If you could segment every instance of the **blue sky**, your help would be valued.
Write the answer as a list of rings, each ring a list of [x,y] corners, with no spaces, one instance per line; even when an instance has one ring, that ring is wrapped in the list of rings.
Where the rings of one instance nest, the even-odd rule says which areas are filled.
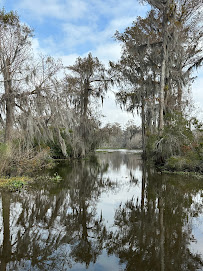
[[[40,53],[47,54],[56,57],[62,58],[64,65],[72,65],[78,56],[86,56],[88,52],[92,52],[93,56],[97,56],[101,61],[107,65],[109,60],[114,61],[119,58],[121,48],[119,44],[112,38],[116,30],[123,31],[126,27],[131,25],[133,20],[138,16],[144,16],[149,9],[149,5],[141,5],[135,0],[33,0],[0,0],[1,7],[5,7],[6,11],[16,10],[20,16],[21,20],[34,29],[34,37],[33,42],[35,51]],[[113,94],[109,92],[103,106],[102,113],[105,115],[104,122],[120,122],[123,126],[129,119],[133,119],[132,115],[121,111],[119,107],[116,107]],[[203,91],[201,91],[203,84],[203,68],[199,73],[193,88],[194,100],[199,103],[199,106],[203,108]],[[134,116],[137,123],[140,123],[139,118]]]
[[[134,0],[59,0],[37,0],[33,1],[27,0],[2,0],[2,5],[5,6],[6,10],[16,10],[20,16],[21,20],[29,24],[35,31],[35,38],[38,40],[40,48],[51,52],[55,55],[63,55],[67,56],[72,54],[83,55],[90,51],[94,52],[105,45],[112,46],[116,46],[114,41],[112,38],[116,30],[122,30],[129,26],[138,15],[144,15],[149,6],[140,5]]]

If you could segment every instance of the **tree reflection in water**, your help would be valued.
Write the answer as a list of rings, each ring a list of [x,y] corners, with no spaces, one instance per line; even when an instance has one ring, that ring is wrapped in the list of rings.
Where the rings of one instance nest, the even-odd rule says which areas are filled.
[[[1,193],[2,200],[4,237],[0,252],[1,266],[1,270],[65,270],[72,267],[72,264],[76,262],[83,263],[88,267],[91,262],[96,262],[97,257],[101,253],[106,235],[106,229],[103,222],[102,213],[99,217],[96,212],[96,202],[101,192],[107,189],[113,189],[114,185],[103,179],[98,177],[101,173],[107,169],[106,164],[101,167],[98,163],[90,164],[83,162],[73,164],[71,169],[65,177],[63,183],[49,186],[45,189],[32,189],[19,193],[9,194]],[[59,171],[62,176],[64,172],[62,167]],[[11,213],[10,209],[14,210]]]
[[[115,219],[114,223],[116,230],[109,233],[108,254],[116,254],[119,258],[121,263],[126,263],[125,270],[129,271],[140,270],[169,271],[198,270],[202,270],[203,266],[202,256],[191,252],[188,246],[193,238],[191,228],[190,220],[192,219],[194,210],[192,205],[194,196],[197,195],[202,188],[202,184],[198,181],[185,180],[172,176],[161,176],[158,174],[150,174],[150,170],[143,169],[142,185],[141,194],[141,202],[133,199],[120,204],[119,208],[115,211]],[[202,210],[202,201],[196,204],[196,215],[200,215]]]
[[[10,193],[1,192],[2,211],[0,215],[1,230],[0,235],[0,252],[1,270],[68,270],[72,269],[89,270],[157,270],[165,271],[176,270],[196,270],[203,268],[201,256],[191,250],[189,245],[193,241],[192,228],[193,216],[201,216],[202,204],[200,200],[194,204],[195,197],[202,190],[202,183],[198,181],[187,180],[171,176],[164,176],[157,174],[151,169],[146,169],[138,155],[123,153],[113,153],[103,154],[98,154],[99,162],[91,163],[86,161],[76,162],[71,165],[61,164],[50,174],[57,172],[64,180],[59,183],[38,183],[25,191]],[[120,205],[114,203],[108,211],[113,214],[115,209],[114,225],[107,221],[106,214],[106,209],[98,208],[99,204],[105,207],[104,194],[113,203],[115,194],[119,196]],[[107,260],[117,259],[117,266],[96,265],[101,254]],[[127,185],[127,199],[122,193],[124,189]],[[106,249],[109,256],[105,255]]]

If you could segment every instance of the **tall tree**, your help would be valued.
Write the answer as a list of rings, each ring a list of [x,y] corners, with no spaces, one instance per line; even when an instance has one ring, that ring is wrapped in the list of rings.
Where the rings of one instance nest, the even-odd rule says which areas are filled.
[[[94,132],[95,128],[95,119],[93,116],[93,112],[91,107],[94,100],[98,103],[99,98],[103,104],[103,99],[109,83],[110,81],[107,77],[105,68],[103,64],[101,64],[98,58],[92,56],[90,52],[87,57],[84,58],[78,57],[74,65],[68,67],[69,72],[66,76],[65,81],[66,87],[65,92],[69,95],[71,104],[73,104],[75,108],[79,123],[78,132],[80,136],[82,141],[81,148],[81,155],[84,156],[91,148],[89,140],[91,131]],[[93,133],[90,137],[94,138]]]
[[[152,5],[152,9],[145,18],[138,17],[136,21],[122,33],[117,32],[115,36],[117,40],[123,42],[123,50],[121,60],[117,63],[110,63],[115,76],[122,85],[123,90],[118,93],[118,100],[126,105],[127,110],[132,111],[136,109],[141,109],[143,142],[143,151],[145,151],[146,134],[156,133],[158,127],[160,137],[163,137],[164,122],[167,120],[166,125],[171,121],[169,116],[179,110],[182,115],[183,109],[183,91],[190,83],[192,79],[192,69],[201,65],[203,60],[201,45],[203,34],[200,18],[201,14],[201,1],[196,0],[192,1],[173,0],[147,1]],[[159,110],[156,109],[159,103]],[[159,124],[157,128],[157,119]],[[127,88],[124,86],[128,84]]]
[[[5,114],[6,118],[5,123],[5,142],[10,142],[12,137],[12,132],[14,120],[15,96],[16,94],[15,83],[25,79],[23,73],[23,69],[25,69],[25,64],[28,59],[30,55],[31,43],[30,38],[32,35],[32,30],[28,26],[21,24],[19,18],[17,14],[13,12],[6,13],[3,8],[0,12],[0,70],[2,78],[3,88],[3,94],[1,100],[1,106],[4,107],[5,105]]]
[[[67,156],[66,148],[64,140],[61,134],[61,129],[68,129],[71,121],[71,117],[69,113],[69,109],[66,105],[64,96],[62,94],[62,82],[56,77],[63,67],[60,60],[56,60],[49,56],[41,56],[31,63],[29,67],[30,72],[26,79],[26,83],[22,84],[23,91],[16,96],[16,105],[19,110],[16,113],[16,122],[20,131],[20,134],[24,141],[24,147],[28,149],[35,145],[46,144],[51,141],[53,145],[56,140],[58,143],[58,147],[62,152],[64,156]]]
[[[110,63],[112,72],[121,90],[117,95],[118,101],[123,104],[127,110],[132,112],[137,109],[141,113],[142,123],[142,143],[144,155],[145,155],[146,141],[146,124],[149,119],[148,116],[150,116],[150,126],[156,128],[156,123],[155,116],[149,112],[154,112],[156,109],[157,87],[157,81],[160,58],[158,53],[160,44],[158,31],[154,33],[154,29],[156,29],[160,22],[160,19],[156,12],[151,11],[147,18],[143,19],[140,17],[134,22],[132,27],[127,28],[123,33],[116,32],[115,36],[117,40],[123,42],[123,51],[121,59],[118,63]]]
[[[201,19],[202,15],[202,0],[161,0],[157,1],[153,0],[146,0],[159,14],[161,21],[161,26],[160,30],[161,34],[161,60],[160,83],[160,91],[159,102],[160,106],[159,119],[159,127],[162,133],[164,126],[164,113],[173,111],[172,107],[180,111],[182,110],[181,103],[182,105],[183,88],[191,81],[191,72],[194,67],[200,66],[203,60],[201,45],[203,35]]]

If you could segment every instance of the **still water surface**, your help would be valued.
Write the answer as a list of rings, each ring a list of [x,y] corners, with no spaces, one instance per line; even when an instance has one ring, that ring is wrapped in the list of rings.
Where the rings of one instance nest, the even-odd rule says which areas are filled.
[[[60,182],[38,184],[20,192],[10,193],[0,192],[0,253],[1,271],[8,270],[61,270],[80,271],[84,270],[107,271],[143,271],[147,270],[156,271],[184,271],[203,270],[203,200],[202,195],[203,181],[172,175],[162,175],[157,173],[151,168],[144,165],[138,152],[118,151],[110,151],[105,153],[97,152],[97,160],[76,162],[71,165],[63,162],[49,172],[52,176],[56,172],[64,179]]]

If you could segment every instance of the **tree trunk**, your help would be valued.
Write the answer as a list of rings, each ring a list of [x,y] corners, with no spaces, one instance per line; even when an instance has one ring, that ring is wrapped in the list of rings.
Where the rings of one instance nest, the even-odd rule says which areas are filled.
[[[88,120],[87,113],[89,101],[89,87],[90,89],[89,80],[87,79],[85,79],[84,86],[84,88],[81,95],[81,102],[82,100],[81,107],[80,125],[80,134],[82,138],[81,151],[81,156],[84,157],[85,157],[87,148],[85,147],[88,145],[86,145],[88,137],[88,128],[87,130]]]
[[[145,164],[143,164],[142,169],[142,175],[143,173],[142,178],[142,183],[141,198],[141,210],[143,213],[144,207],[145,194],[146,178],[146,168]]]
[[[157,119],[156,113],[157,115],[156,108],[155,100],[155,96],[153,93],[153,103],[152,118],[153,124],[152,129],[153,127],[152,133],[156,134],[157,130],[157,122],[156,117]]]
[[[163,10],[163,20],[162,24],[163,38],[162,59],[161,70],[160,91],[160,97],[159,101],[160,105],[159,120],[159,125],[160,133],[161,135],[164,127],[164,93],[165,87],[166,69],[167,51],[167,10],[166,5]]]
[[[6,121],[5,132],[4,141],[5,143],[9,143],[10,142],[12,137],[13,121],[14,102],[14,96],[13,98],[11,79],[11,74],[9,69],[9,65],[8,61],[6,61],[4,70],[3,74],[4,78],[4,83],[6,102]]]
[[[159,199],[159,207],[160,223],[160,261],[161,269],[159,270],[164,271],[165,271],[165,259],[164,242],[165,240],[164,235],[164,209],[162,195]]]
[[[89,100],[89,92],[88,94],[90,86],[89,81],[88,79],[85,79],[84,88],[83,97],[81,97],[81,99],[83,102],[82,114],[86,119],[88,106]]]
[[[143,154],[143,158],[146,159],[146,142],[145,127],[145,104],[143,96],[142,98],[142,107],[141,105],[142,109],[141,115],[142,121],[142,144]]]
[[[13,107],[12,102],[8,99],[6,102],[6,119],[5,136],[4,141],[5,143],[9,143],[10,142],[12,137],[13,121]]]
[[[155,134],[156,134],[157,130],[157,117],[156,102],[155,104],[156,98],[156,89],[157,91],[156,87],[156,83],[155,86],[153,93],[153,100],[152,107],[153,105],[152,115],[153,129],[152,133]],[[153,79],[155,83],[156,81],[156,73],[154,70],[153,75]]]
[[[141,228],[140,237],[140,249],[141,253],[144,253],[145,241],[144,227],[145,225],[145,212],[144,208],[145,202],[145,194],[146,178],[146,167],[144,163],[142,166],[142,181],[141,198],[141,221],[140,230]]]
[[[160,134],[163,130],[164,124],[163,111],[164,113],[164,96],[165,80],[165,70],[166,62],[164,54],[163,57],[161,69],[161,75],[160,92],[160,105],[159,120],[159,124]]]
[[[8,269],[6,267],[9,262],[11,258],[11,249],[10,230],[10,193],[2,193],[2,203],[3,221],[4,234],[3,237],[3,244],[1,258],[1,263],[0,270],[4,271]]]
[[[178,111],[181,112],[182,112],[182,88],[180,87],[178,87]]]
[[[87,243],[88,239],[88,235],[87,224],[87,208],[85,202],[85,200],[82,200],[82,209],[81,207],[82,211],[81,221],[82,227],[82,239],[86,241]]]

